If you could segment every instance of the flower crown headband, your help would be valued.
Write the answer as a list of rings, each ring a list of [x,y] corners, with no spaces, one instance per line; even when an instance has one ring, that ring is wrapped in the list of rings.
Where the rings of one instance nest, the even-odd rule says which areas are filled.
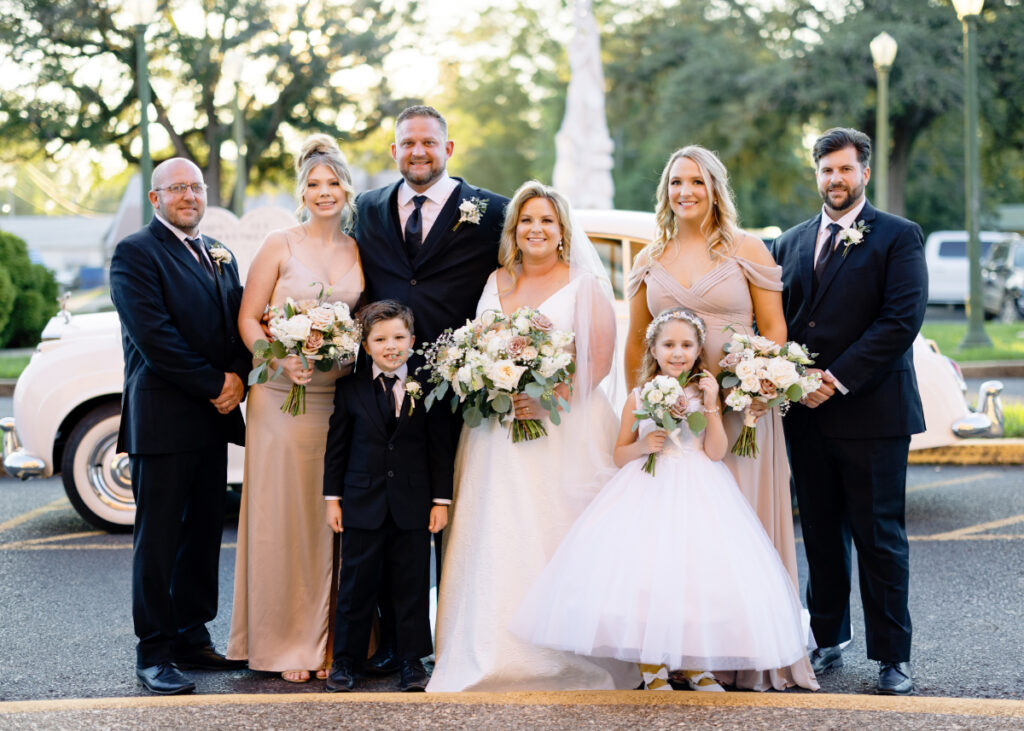
[[[650,323],[645,333],[645,338],[649,343],[655,335],[659,327],[670,320],[682,320],[691,324],[698,333],[701,343],[705,342],[705,327],[703,322],[697,316],[690,312],[685,310],[670,310],[661,313]]]

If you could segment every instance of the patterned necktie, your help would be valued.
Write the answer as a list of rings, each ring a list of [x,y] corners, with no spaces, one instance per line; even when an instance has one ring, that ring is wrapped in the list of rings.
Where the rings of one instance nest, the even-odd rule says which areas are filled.
[[[833,223],[828,226],[830,234],[819,255],[817,263],[814,269],[814,280],[816,285],[819,284],[825,270],[836,249],[836,242],[838,233],[842,228],[838,223]]]
[[[204,248],[200,238],[190,238],[186,237],[185,241],[194,252],[201,266],[212,279],[215,279],[212,265],[203,249]]]
[[[414,258],[422,245],[423,225],[421,207],[428,198],[423,195],[419,195],[412,198],[415,207],[409,216],[406,222],[404,232],[405,247],[410,259]]]

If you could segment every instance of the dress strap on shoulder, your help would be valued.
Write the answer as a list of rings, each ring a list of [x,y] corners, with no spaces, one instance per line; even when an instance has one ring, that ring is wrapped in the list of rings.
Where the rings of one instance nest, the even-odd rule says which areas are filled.
[[[630,271],[626,291],[627,300],[633,298],[638,292],[640,287],[644,282],[651,268],[651,263],[648,257],[642,253],[634,263],[633,267]],[[641,264],[641,258],[644,258]]]
[[[733,258],[748,281],[755,286],[770,291],[783,291],[782,276],[782,267],[774,264],[768,265],[756,263],[742,257],[737,256]]]

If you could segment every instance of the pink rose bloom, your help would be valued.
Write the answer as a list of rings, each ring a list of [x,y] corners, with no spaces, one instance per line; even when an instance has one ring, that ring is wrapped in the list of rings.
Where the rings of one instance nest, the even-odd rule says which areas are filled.
[[[324,336],[322,332],[317,330],[311,330],[311,331],[304,344],[302,350],[305,355],[314,355],[318,353],[320,349],[324,344]]]
[[[513,358],[519,357],[530,342],[529,339],[521,335],[515,335],[510,337],[507,343],[506,348],[508,355]]]
[[[760,379],[761,388],[761,392],[766,398],[770,400],[776,397],[778,393],[777,388],[773,382],[767,379]]]
[[[550,332],[554,327],[554,323],[545,315],[539,312],[535,312],[532,316],[530,322],[531,326],[537,330],[544,332]]]
[[[673,418],[679,420],[684,418],[688,409],[688,403],[685,395],[680,395],[675,402],[669,405],[668,409]]]
[[[742,354],[739,352],[733,352],[726,355],[719,363],[720,367],[731,372],[734,371],[735,367],[742,359]]]

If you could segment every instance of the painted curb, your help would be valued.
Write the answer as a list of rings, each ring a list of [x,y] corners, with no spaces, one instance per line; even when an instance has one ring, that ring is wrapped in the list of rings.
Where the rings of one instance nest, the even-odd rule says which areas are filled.
[[[910,451],[908,463],[915,465],[1024,465],[1024,439],[1016,438],[1014,439],[967,439],[955,445]]]

